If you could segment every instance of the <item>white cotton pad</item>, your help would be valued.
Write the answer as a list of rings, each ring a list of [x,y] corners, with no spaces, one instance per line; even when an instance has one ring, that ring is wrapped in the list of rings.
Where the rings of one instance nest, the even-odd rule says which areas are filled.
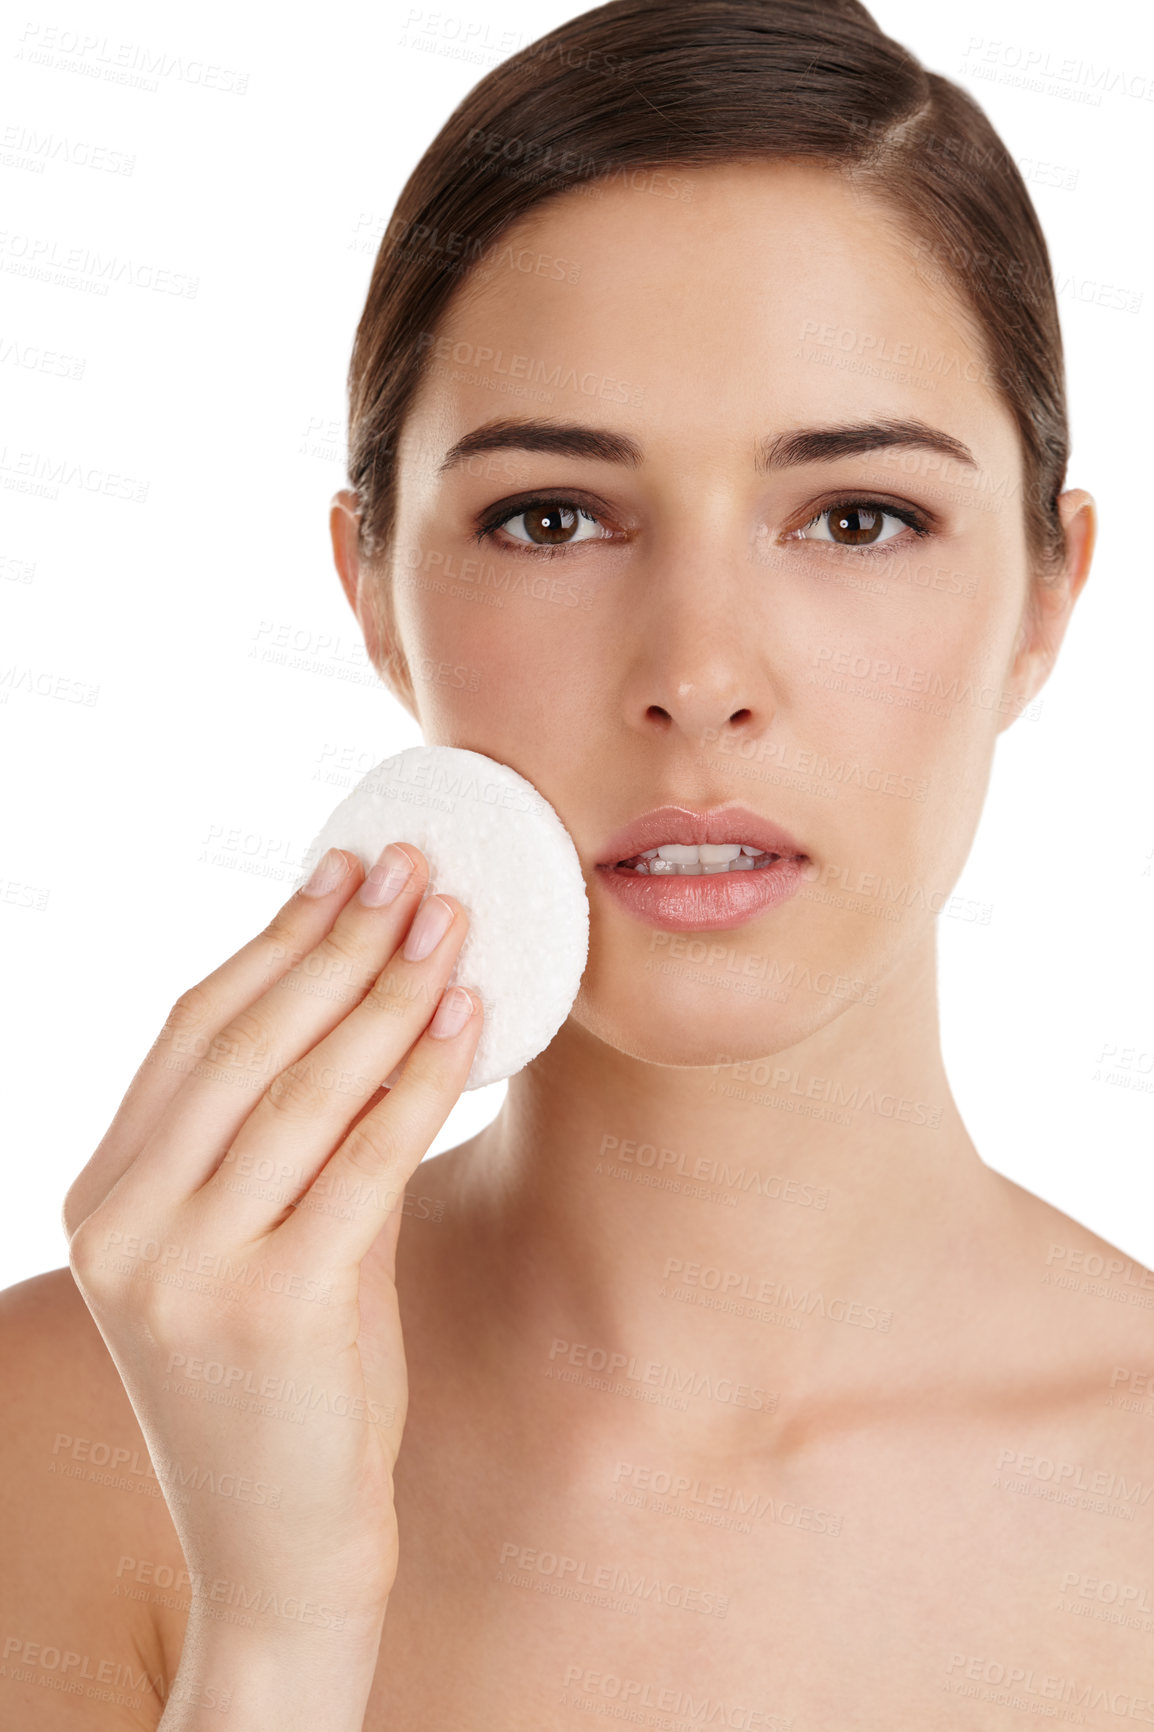
[[[513,1075],[549,1044],[574,1003],[587,959],[589,928],[588,900],[576,847],[554,809],[529,782],[508,766],[475,751],[443,746],[412,746],[369,771],[333,812],[305,855],[308,870],[330,846],[354,853],[368,871],[389,841],[414,843],[429,863],[429,893],[443,891],[457,898],[469,914],[469,926],[447,985],[459,983],[473,989],[483,1001],[483,1028],[464,1089],[475,1089]]]

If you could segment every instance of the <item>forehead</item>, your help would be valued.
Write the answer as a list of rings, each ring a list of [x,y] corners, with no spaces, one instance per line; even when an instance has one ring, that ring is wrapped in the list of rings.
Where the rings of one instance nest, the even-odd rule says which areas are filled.
[[[723,452],[780,428],[865,418],[920,417],[961,437],[986,468],[1012,467],[1017,461],[1016,426],[990,383],[982,331],[896,208],[826,164],[751,160],[664,172],[640,171],[553,197],[506,230],[461,285],[441,320],[405,433],[427,450],[444,449],[465,431],[503,415],[558,415],[633,432],[650,450]]]

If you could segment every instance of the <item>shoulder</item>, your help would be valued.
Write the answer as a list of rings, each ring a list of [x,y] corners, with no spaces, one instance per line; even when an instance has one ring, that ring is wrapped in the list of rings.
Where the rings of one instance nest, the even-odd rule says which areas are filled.
[[[28,1383],[9,1385],[8,1397],[13,1403],[32,1398],[63,1371],[65,1360],[71,1376],[83,1371],[86,1382],[94,1378],[101,1386],[116,1373],[101,1336],[68,1268],[60,1268],[36,1276],[0,1291],[0,1364],[7,1376],[22,1368],[25,1357],[51,1352],[56,1357],[40,1366],[43,1376]]]
[[[0,1554],[7,1560],[0,1576],[0,1703],[10,1704],[0,1720],[28,1728],[140,1725],[161,1712],[161,1693],[176,1661],[162,1639],[158,1610],[137,1587],[140,1567],[182,1572],[183,1557],[152,1469],[144,1439],[111,1356],[67,1268],[48,1272],[0,1292],[0,1374],[8,1422],[0,1432]]]
[[[68,1268],[39,1275],[0,1292],[0,1367],[8,1408],[15,1421],[0,1444],[29,1465],[47,1437],[47,1460],[56,1461],[62,1454],[77,1462],[85,1457],[64,1440],[78,1427],[103,1434],[110,1426],[119,1430],[136,1428],[135,1418],[115,1366]]]
[[[1061,1453],[1067,1478],[1077,1485],[1092,1482],[1095,1488],[1129,1485],[1136,1505],[1154,1507],[1154,1269],[1030,1192],[1020,1192],[1026,1229],[1019,1340],[1032,1358],[1038,1387],[1055,1398],[1040,1402],[1039,1415],[1051,1431],[1053,1446],[1041,1452],[1039,1474]]]
[[[1103,1356],[1150,1354],[1154,1349],[1154,1269],[1057,1208],[1019,1186],[1013,1185],[1024,1223],[1024,1259],[1021,1267],[1027,1290],[1055,1320],[1061,1318],[1066,1362],[1076,1364],[1078,1351],[1085,1352],[1089,1366],[1100,1366]]]

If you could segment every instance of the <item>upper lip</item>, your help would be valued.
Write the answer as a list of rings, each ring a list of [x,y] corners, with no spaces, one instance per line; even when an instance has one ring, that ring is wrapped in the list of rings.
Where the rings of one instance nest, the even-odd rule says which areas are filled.
[[[615,832],[607,840],[596,862],[600,866],[614,865],[663,844],[701,845],[746,843],[759,845],[763,851],[786,856],[808,857],[798,843],[782,828],[743,806],[733,805],[697,811],[687,807],[668,805],[651,810]]]

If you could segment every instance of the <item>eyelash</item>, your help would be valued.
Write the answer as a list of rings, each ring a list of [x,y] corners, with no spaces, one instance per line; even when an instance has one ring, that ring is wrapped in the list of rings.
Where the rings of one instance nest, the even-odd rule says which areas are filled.
[[[548,494],[521,500],[514,507],[500,506],[479,519],[474,538],[479,544],[491,538],[496,530],[515,518],[536,508],[555,506],[564,506],[573,510],[581,517],[599,522],[596,514],[581,505],[572,496],[560,494]],[[501,551],[547,558],[567,553],[569,549],[566,544],[534,545],[527,543],[515,543],[510,546],[502,546]]]
[[[789,539],[800,539],[800,530],[809,530],[824,517],[839,511],[867,511],[898,519],[909,527],[917,537],[926,537],[932,533],[929,523],[921,513],[911,507],[900,507],[874,499],[853,496],[840,499],[821,509],[797,531],[791,533]],[[854,547],[836,543],[831,539],[827,542],[816,541],[823,548],[837,547],[843,552],[870,557],[886,557],[906,544],[900,537],[890,536],[885,542]]]
[[[847,496],[821,509],[789,536],[791,540],[808,539],[812,545],[816,538],[802,538],[801,531],[810,529],[824,517],[839,510],[859,510],[876,512],[903,521],[919,538],[933,534],[930,526],[921,513],[910,507],[901,507],[864,497]],[[522,514],[541,507],[566,506],[582,517],[600,523],[596,514],[580,504],[572,495],[547,494],[520,501],[515,507],[498,507],[478,520],[474,541],[481,543],[492,538],[495,531]],[[839,548],[842,552],[869,557],[888,557],[895,545],[903,545],[900,537],[892,536],[882,543],[853,547],[831,541],[816,541],[822,548]],[[527,555],[534,558],[548,558],[568,554],[574,544],[534,545],[527,542],[502,546],[501,551]],[[589,545],[604,538],[592,538],[578,545]]]

